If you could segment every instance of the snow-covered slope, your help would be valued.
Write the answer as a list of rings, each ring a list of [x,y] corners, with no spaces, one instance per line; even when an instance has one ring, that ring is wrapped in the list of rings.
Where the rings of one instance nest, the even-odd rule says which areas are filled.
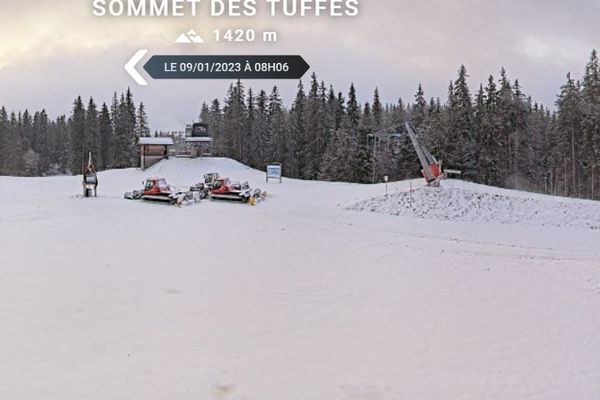
[[[101,173],[98,199],[81,199],[79,177],[27,178],[0,177],[0,361],[0,399],[286,399],[576,399],[596,399],[600,390],[600,232],[575,225],[543,226],[513,218],[422,219],[401,212],[400,216],[348,210],[353,204],[384,195],[384,186],[292,181],[265,184],[263,173],[224,159],[163,161],[145,173],[134,169]],[[270,199],[256,207],[207,201],[184,208],[122,200],[123,192],[140,186],[143,179],[152,175],[164,176],[174,185],[186,187],[212,170],[266,189]],[[582,217],[594,218],[595,203],[502,191],[502,196],[523,198],[531,212],[545,213],[550,202],[564,203]],[[491,197],[496,189],[449,182],[448,189]],[[419,189],[421,181],[390,183],[390,198],[402,197],[410,185]],[[510,208],[499,208],[497,214],[512,212]]]
[[[585,229],[600,230],[600,202],[566,199],[557,197],[534,195],[527,193],[493,188],[457,181],[445,181],[441,188],[421,187],[415,190],[397,192],[387,196],[380,196],[361,201],[353,205],[350,209],[441,220],[463,221],[467,222],[490,221],[506,224],[528,225],[561,227],[565,226]]]

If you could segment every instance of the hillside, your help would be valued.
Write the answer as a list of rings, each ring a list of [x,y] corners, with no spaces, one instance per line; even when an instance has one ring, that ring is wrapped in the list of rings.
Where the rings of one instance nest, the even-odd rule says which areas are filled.
[[[384,186],[285,180],[283,184],[265,182],[264,174],[228,159],[176,160],[163,161],[146,172],[132,169],[101,172],[98,199],[81,199],[80,177],[24,178],[0,177],[0,243],[3,275],[0,284],[0,398],[39,399],[283,399],[287,400],[398,399],[595,399],[600,390],[600,257],[597,203],[516,192],[447,180],[440,193],[423,187],[421,180],[390,183],[387,198]],[[185,208],[123,200],[123,192],[139,187],[146,176],[163,176],[176,186],[187,187],[214,170],[268,191],[268,200],[256,206],[206,201]]]

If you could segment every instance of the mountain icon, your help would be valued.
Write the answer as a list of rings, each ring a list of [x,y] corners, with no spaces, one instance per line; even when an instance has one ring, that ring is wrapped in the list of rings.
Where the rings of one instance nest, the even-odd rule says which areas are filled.
[[[190,31],[186,33],[181,33],[175,41],[175,43],[184,44],[189,44],[194,43],[196,44],[201,43],[205,43],[201,36],[196,33],[195,30],[191,29]]]

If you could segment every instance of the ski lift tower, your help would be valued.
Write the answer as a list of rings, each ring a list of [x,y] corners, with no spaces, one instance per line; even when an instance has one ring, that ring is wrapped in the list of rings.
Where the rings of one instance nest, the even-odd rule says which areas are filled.
[[[442,163],[435,158],[429,151],[419,140],[414,130],[409,122],[405,122],[404,127],[410,139],[422,168],[421,172],[427,183],[430,186],[438,187],[440,184],[440,180],[445,179],[447,175],[442,172]],[[401,134],[402,126],[397,126],[390,128],[385,128],[371,134],[370,137],[375,147],[375,153],[377,150],[378,142],[384,138],[387,140],[388,149],[392,140],[398,140],[404,133]]]

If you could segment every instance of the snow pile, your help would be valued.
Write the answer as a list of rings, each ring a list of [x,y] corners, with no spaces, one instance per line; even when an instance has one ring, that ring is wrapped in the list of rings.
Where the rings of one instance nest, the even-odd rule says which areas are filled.
[[[600,230],[600,202],[578,200],[554,197],[492,188],[484,186],[459,182],[446,182],[441,188],[424,187],[409,191],[396,192],[386,196],[371,198],[352,205],[349,209],[401,216],[413,216],[418,218],[470,222],[496,222],[504,224],[513,224],[578,228]]]

